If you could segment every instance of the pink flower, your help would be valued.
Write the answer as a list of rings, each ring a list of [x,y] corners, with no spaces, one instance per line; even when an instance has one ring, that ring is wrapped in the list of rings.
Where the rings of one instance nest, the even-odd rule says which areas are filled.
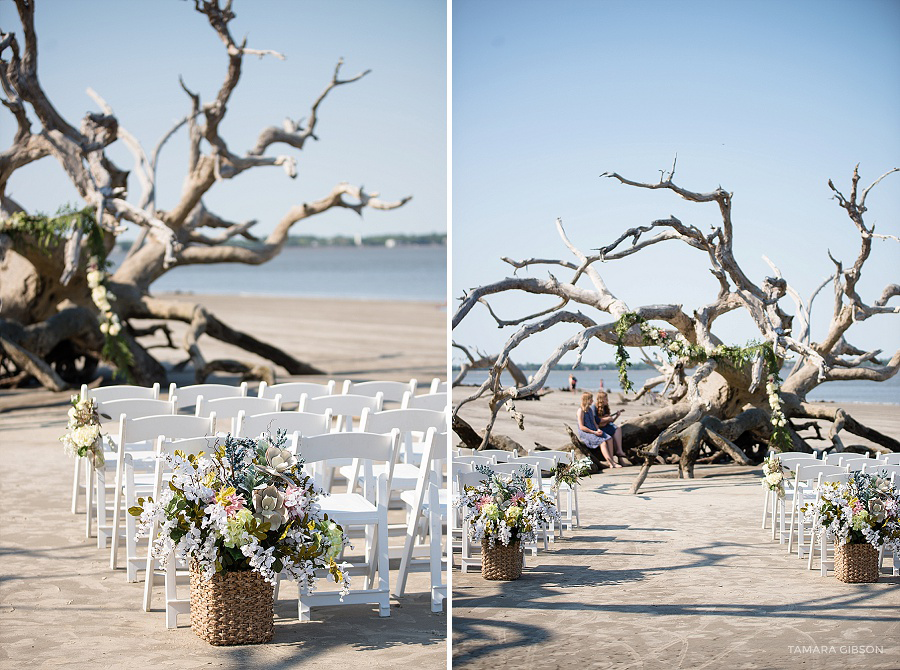
[[[666,338],[667,336],[667,335],[666,331],[662,330],[659,330],[658,333],[660,338]]]
[[[240,510],[244,508],[244,500],[240,494],[234,493],[225,497],[223,501],[225,504],[225,511],[229,517],[233,516]]]
[[[479,511],[486,505],[493,503],[493,498],[488,495],[484,495],[476,501],[476,509]]]
[[[524,493],[520,491],[514,494],[510,500],[510,504],[517,504],[524,501],[525,497]]]

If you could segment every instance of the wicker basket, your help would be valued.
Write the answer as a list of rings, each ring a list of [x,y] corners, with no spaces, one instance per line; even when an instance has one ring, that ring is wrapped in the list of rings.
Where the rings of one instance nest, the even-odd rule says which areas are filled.
[[[869,543],[863,544],[846,544],[836,547],[835,553],[834,568],[835,577],[842,582],[851,583],[866,583],[877,582],[879,578],[878,550]]]
[[[482,539],[482,551],[481,570],[483,578],[487,580],[504,580],[508,581],[517,579],[522,575],[523,557],[520,542],[516,541],[507,546],[498,543],[491,547],[488,539]]]
[[[217,573],[209,580],[205,580],[197,566],[192,564],[190,574],[190,617],[192,629],[197,636],[213,645],[255,644],[271,641],[274,631],[274,588],[255,571]]]

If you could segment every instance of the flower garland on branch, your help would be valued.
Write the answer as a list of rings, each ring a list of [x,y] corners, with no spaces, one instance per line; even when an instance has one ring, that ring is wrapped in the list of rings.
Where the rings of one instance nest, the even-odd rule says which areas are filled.
[[[99,311],[99,327],[104,336],[104,344],[100,355],[116,367],[116,374],[123,374],[130,382],[135,383],[130,370],[135,361],[122,333],[122,323],[110,304],[117,298],[107,287],[109,275],[105,270],[110,264],[107,258],[107,249],[103,231],[96,221],[94,206],[89,206],[78,210],[67,204],[59,208],[55,216],[39,214],[31,215],[21,212],[14,213],[3,227],[3,232],[12,235],[28,235],[35,239],[37,248],[47,254],[51,254],[51,248],[67,238],[72,230],[80,230],[86,240],[85,244],[90,255],[86,270],[86,277],[92,301]]]
[[[643,346],[658,346],[670,360],[679,359],[687,366],[696,365],[711,359],[729,364],[736,369],[741,369],[760,360],[765,366],[767,374],[766,390],[771,411],[770,418],[772,429],[769,445],[779,451],[789,450],[793,442],[788,430],[779,393],[781,388],[780,363],[771,343],[751,342],[744,347],[719,345],[710,351],[699,345],[689,342],[679,333],[672,334],[664,329],[653,326],[637,313],[629,312],[621,316],[615,324],[617,338],[615,359],[618,369],[620,384],[625,391],[632,391],[634,387],[628,378],[629,356],[624,344],[626,333],[636,325],[640,328]]]

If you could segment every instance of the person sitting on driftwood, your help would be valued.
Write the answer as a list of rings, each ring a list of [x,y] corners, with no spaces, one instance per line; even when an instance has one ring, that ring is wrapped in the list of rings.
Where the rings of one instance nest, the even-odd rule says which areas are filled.
[[[593,395],[589,392],[583,392],[581,399],[581,405],[577,413],[578,431],[578,437],[589,450],[595,450],[599,448],[604,458],[606,467],[622,467],[614,465],[611,456],[609,444],[612,438],[603,432],[596,423],[596,415],[593,405]],[[599,461],[599,459],[592,458],[592,460]]]
[[[603,434],[610,439],[603,444],[608,448],[602,450],[607,459],[615,463],[612,467],[623,467],[623,465],[630,465],[625,456],[622,446],[622,439],[621,432],[613,422],[621,415],[622,409],[613,414],[610,410],[607,391],[601,389],[596,392],[595,403],[592,409],[595,414],[594,423]],[[618,463],[614,461],[617,457]]]

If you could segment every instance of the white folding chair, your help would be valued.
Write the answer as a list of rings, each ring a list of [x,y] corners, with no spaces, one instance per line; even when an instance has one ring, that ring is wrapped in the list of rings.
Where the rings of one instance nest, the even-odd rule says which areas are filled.
[[[378,393],[382,394],[384,402],[392,402],[401,403],[404,395],[407,392],[415,394],[417,386],[417,380],[411,378],[409,382],[385,381],[377,381],[355,382],[348,380],[344,380],[341,394],[353,394],[373,397]]]
[[[883,454],[879,459],[883,464],[888,465],[900,465],[900,453],[892,453],[890,454]]]
[[[839,466],[823,464],[807,464],[802,462],[796,465],[795,476],[795,485],[791,503],[790,528],[787,534],[788,546],[788,553],[792,551],[794,534],[795,518],[797,522],[797,546],[798,558],[803,558],[806,524],[800,509],[803,504],[814,502],[816,494],[816,487],[821,476],[844,474],[847,470]],[[784,543],[785,535],[785,523],[783,505],[780,520],[780,543]]]
[[[258,390],[258,397],[273,398],[277,395],[281,395],[282,399],[282,404],[299,403],[301,396],[306,393],[309,397],[316,397],[334,394],[335,384],[335,380],[331,380],[324,384],[308,382],[286,382],[269,386],[265,381],[260,382]]]
[[[487,449],[475,452],[475,455],[491,457],[495,463],[505,463],[515,459],[517,456],[516,452],[497,449]]]
[[[157,458],[153,478],[152,495],[154,500],[159,501],[169,470],[165,456],[174,454],[176,450],[181,451],[188,455],[196,455],[202,452],[210,453],[215,447],[215,437],[197,437],[173,440],[161,434],[157,440]],[[178,597],[177,582],[177,563],[173,551],[167,559],[164,572],[166,627],[170,629],[177,628],[177,614],[190,614],[190,597]],[[150,611],[155,578],[159,571],[157,567],[158,560],[152,557],[152,546],[159,529],[158,524],[155,520],[149,529],[145,569],[145,580],[143,600],[143,611]],[[197,421],[197,417],[178,417]]]
[[[571,530],[578,526],[578,517],[579,513],[577,492],[578,486],[570,486],[564,483],[559,486],[555,492],[552,489],[552,481],[550,477],[544,482],[542,478],[545,493],[556,497],[556,504],[561,516],[559,527],[559,533],[561,538],[563,529]],[[533,453],[529,456],[520,457],[513,462],[526,462],[538,467],[549,474],[550,470],[562,464],[569,464],[573,462],[573,452],[557,450],[544,450]]]
[[[324,434],[330,431],[332,420],[330,409],[322,414],[317,414],[295,411],[268,412],[249,416],[245,415],[243,411],[239,413],[236,435],[244,437],[255,438],[264,433],[275,434],[278,430],[283,430],[290,435],[296,432],[303,436]]]
[[[441,381],[440,378],[435,377],[432,380],[430,387],[429,394],[443,393],[447,393],[449,389],[449,385],[447,381]]]
[[[433,481],[428,487],[427,507],[426,511],[429,523],[430,572],[431,578],[431,594],[432,612],[440,612],[442,608],[442,602],[447,599],[447,577],[449,562],[449,548],[445,551],[442,546],[449,546],[449,538],[443,534],[443,524],[446,519],[447,509],[446,499],[441,503],[441,490],[446,494],[446,489],[440,489]]]
[[[783,481],[785,496],[780,499],[774,491],[770,491],[768,487],[764,487],[765,495],[764,500],[762,528],[766,528],[766,514],[771,518],[772,536],[773,541],[777,536],[777,530],[776,521],[780,512],[783,516],[784,505],[790,503],[793,499],[795,479],[785,479]],[[796,468],[800,463],[811,464],[822,464],[823,462],[811,454],[799,452],[791,452],[787,453],[777,454],[781,461],[782,465],[788,469],[793,476]]]
[[[431,393],[417,396],[411,393],[405,393],[401,402],[401,407],[405,409],[410,408],[430,409],[440,411],[446,411],[449,407],[447,393]]]
[[[110,526],[107,522],[107,506],[106,497],[110,475],[114,472],[116,477],[112,491],[123,486],[118,462],[120,439],[119,431],[107,433],[104,443],[105,465],[101,468],[88,467],[87,500],[86,537],[90,538],[92,519],[96,510],[98,548],[105,548]],[[162,415],[170,415],[174,413],[174,403],[152,398],[130,398],[98,402],[98,411],[101,416],[101,423],[105,422],[108,427],[120,423],[120,417],[126,415],[133,419],[147,416]],[[144,456],[151,454],[154,447],[152,443],[143,444]],[[92,502],[96,494],[96,505]]]
[[[82,385],[80,391],[81,400],[91,397],[99,403],[112,400],[133,398],[158,399],[160,387],[158,382],[151,387],[128,385],[121,385],[102,387],[95,389],[89,389],[86,383]],[[90,469],[84,458],[76,456],[74,460],[74,468],[72,492],[72,505],[71,509],[73,514],[77,513],[78,500],[82,494],[86,495],[91,480]],[[85,483],[82,483],[82,477],[81,468],[84,463],[85,469]],[[87,514],[90,516],[90,509]]]
[[[325,591],[320,585],[314,594],[304,594],[301,587],[299,595],[299,618],[301,622],[309,621],[311,607],[325,605],[378,604],[380,617],[390,616],[390,601],[388,541],[388,520],[387,511],[393,468],[398,452],[399,430],[385,435],[357,432],[345,432],[306,437],[300,441],[297,455],[304,460],[306,468],[319,480],[321,473],[320,466],[332,458],[361,459],[364,478],[364,494],[342,493],[329,495],[320,501],[321,510],[342,527],[365,527],[366,542],[364,559],[361,563],[351,564],[349,575],[362,573],[364,577],[362,588],[353,589],[341,599],[338,591]],[[376,478],[373,474],[374,461],[387,464],[387,471]],[[367,495],[374,487],[375,503],[370,502]],[[377,587],[373,584],[377,573]]]
[[[111,570],[117,568],[120,539],[121,515],[125,515],[125,556],[126,578],[128,582],[137,581],[137,568],[143,566],[143,560],[139,555],[136,540],[136,520],[126,510],[135,504],[139,495],[149,495],[153,489],[153,478],[152,471],[156,466],[158,437],[162,435],[173,438],[202,437],[213,436],[216,416],[206,418],[181,415],[164,415],[143,417],[131,419],[126,415],[122,415],[119,426],[119,441],[126,446],[117,453],[117,482],[125,482],[116,488],[116,496],[113,505],[112,544],[110,560]],[[136,475],[135,468],[136,463],[142,464],[142,473]]]
[[[845,472],[834,474],[820,474],[818,477],[815,493],[814,501],[817,507],[821,499],[822,487],[824,483],[831,482],[843,484],[847,483],[850,477],[850,473]],[[819,538],[820,558],[820,570],[822,576],[827,576],[828,567],[833,567],[833,557],[830,561],[827,557],[827,551],[828,539],[826,533],[822,533]],[[810,533],[808,552],[809,553],[807,566],[808,570],[812,570],[815,548],[815,532]],[[818,514],[814,514],[811,520],[811,528],[814,528],[818,518]]]
[[[463,519],[460,526],[461,534],[461,545],[460,568],[462,573],[466,574],[470,568],[474,568],[480,571],[481,567],[481,558],[473,555],[473,548],[476,548],[480,554],[480,546],[476,545],[470,538],[469,529],[469,522]],[[477,486],[482,482],[487,480],[487,476],[477,471],[467,473],[459,471],[456,476],[457,484],[457,489],[460,495],[463,495],[467,486]]]
[[[307,394],[302,395],[299,404],[299,411],[315,413],[322,413],[330,409],[336,418],[335,431],[350,432],[354,430],[353,418],[361,416],[364,409],[368,408],[370,412],[377,412],[382,410],[383,404],[383,395],[379,392],[372,397],[355,394],[336,394],[312,398]]]
[[[195,415],[201,417],[216,416],[218,420],[230,420],[229,432],[233,435],[237,433],[237,422],[239,414],[243,412],[247,415],[254,415],[264,413],[281,411],[281,398],[277,393],[274,399],[255,397],[227,397],[208,400],[202,395],[197,397]]]
[[[424,452],[419,468],[419,475],[413,490],[404,490],[400,496],[407,509],[406,537],[401,556],[401,561],[394,592],[398,596],[402,596],[405,591],[407,576],[410,565],[415,559],[416,549],[427,548],[430,567],[436,562],[441,565],[441,541],[436,544],[431,542],[425,547],[416,543],[419,534],[420,524],[424,515],[429,522],[427,528],[429,533],[433,526],[431,517],[436,516],[441,525],[446,517],[447,498],[445,489],[443,506],[440,502],[440,489],[442,477],[440,470],[440,463],[446,456],[447,432],[440,432],[435,428],[429,428],[426,435]],[[438,502],[436,507],[429,507],[432,502],[425,497],[429,486],[436,486],[438,490]],[[435,545],[438,549],[438,555],[434,553]]]
[[[477,465],[485,465],[492,466],[497,463],[493,456],[469,455],[462,455],[464,456],[454,457],[453,461],[457,463],[466,463],[472,465],[473,467]]]
[[[179,387],[174,383],[170,384],[168,399],[175,399],[176,411],[195,406],[198,398],[202,396],[206,401],[229,397],[246,397],[248,393],[248,382],[243,382],[238,386],[206,383]]]

